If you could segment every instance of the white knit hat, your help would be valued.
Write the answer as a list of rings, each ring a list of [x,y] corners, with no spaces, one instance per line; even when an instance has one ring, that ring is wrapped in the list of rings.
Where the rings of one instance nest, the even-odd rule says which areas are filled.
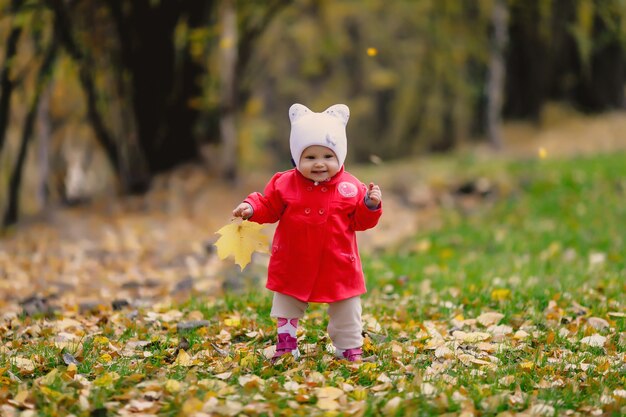
[[[313,145],[319,145],[327,147],[333,151],[338,159],[340,166],[343,166],[347,152],[347,146],[346,127],[349,117],[349,108],[343,104],[337,104],[330,107],[321,113],[313,112],[304,105],[295,103],[289,108],[289,115],[291,123],[290,144],[291,155],[298,169],[301,155],[306,148]]]

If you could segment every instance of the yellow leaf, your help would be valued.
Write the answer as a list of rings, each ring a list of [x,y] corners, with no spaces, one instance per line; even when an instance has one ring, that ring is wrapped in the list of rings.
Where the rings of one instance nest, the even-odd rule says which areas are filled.
[[[251,354],[248,354],[248,355],[242,358],[240,362],[240,366],[243,368],[250,366],[252,366],[256,363],[256,359],[255,355]]]
[[[316,391],[316,396],[321,399],[321,398],[325,398],[331,400],[335,400],[342,396],[344,394],[343,390],[340,389],[335,387],[328,386],[328,387],[317,388]]]
[[[198,399],[194,397],[191,397],[184,402],[182,408],[182,413],[180,414],[187,415],[191,415],[199,412],[202,411],[203,406],[203,402]]]
[[[93,383],[97,386],[102,387],[112,386],[114,382],[118,380],[120,377],[118,373],[114,372],[109,372],[111,373],[106,373],[95,379]]]
[[[41,393],[45,395],[46,397],[54,402],[56,402],[60,400],[60,399],[65,395],[60,392],[50,388],[46,386],[41,386],[40,389]]]
[[[334,400],[327,398],[320,398],[316,404],[318,408],[329,411],[336,410],[340,408],[340,406],[338,402]]]
[[[99,358],[101,362],[108,363],[112,361],[112,357],[110,354],[106,353],[102,354]]]
[[[55,383],[57,378],[59,374],[58,370],[55,368],[46,375],[42,377],[39,381],[42,385],[51,385]]]
[[[184,349],[180,349],[177,357],[174,363],[174,365],[181,366],[192,366],[193,362],[191,357]]]
[[[358,401],[367,399],[367,394],[368,396],[367,390],[363,388],[356,388],[352,393],[353,398]]]
[[[378,52],[377,48],[372,47],[368,47],[366,53],[367,51],[367,55],[371,57],[375,56],[379,53]]]
[[[502,301],[506,300],[510,298],[511,293],[509,289],[500,288],[498,289],[494,289],[491,294],[491,296],[492,300],[497,301]]]
[[[93,343],[97,345],[104,345],[109,343],[109,339],[107,337],[103,336],[97,336],[93,338]]]
[[[165,384],[165,389],[170,393],[175,393],[179,392],[182,388],[181,384],[178,380],[168,379],[166,383]]]
[[[234,315],[229,317],[224,320],[224,324],[227,326],[235,327],[239,327],[241,324],[241,317]]]
[[[246,265],[250,263],[252,253],[256,251],[267,253],[267,248],[269,244],[269,238],[261,232],[263,226],[256,223],[244,220],[240,224],[236,223],[232,223],[223,227],[216,232],[221,235],[216,244],[218,257],[223,260],[230,256],[234,256],[235,262],[243,270]]]
[[[529,371],[533,369],[534,367],[534,363],[529,361],[525,361],[521,363],[520,366],[523,369],[521,370]]]
[[[21,407],[26,407],[27,403],[28,399],[29,401],[30,392],[26,390],[22,390],[18,392],[18,393],[13,399],[13,403]]]

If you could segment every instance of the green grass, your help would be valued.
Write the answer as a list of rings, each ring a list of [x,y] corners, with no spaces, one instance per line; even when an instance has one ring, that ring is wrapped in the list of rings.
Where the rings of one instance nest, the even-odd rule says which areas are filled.
[[[55,319],[19,318],[0,326],[3,345],[0,355],[0,415],[32,408],[40,415],[90,416],[94,409],[107,408],[111,415],[136,412],[166,416],[198,415],[365,415],[432,415],[467,412],[487,416],[531,410],[542,415],[593,414],[616,416],[626,414],[626,334],[626,247],[626,154],[615,154],[565,160],[539,160],[491,163],[469,159],[447,161],[459,181],[485,176],[500,188],[499,196],[472,210],[462,210],[462,202],[441,212],[441,227],[424,231],[398,249],[363,258],[369,292],[364,298],[364,319],[369,335],[365,345],[366,355],[376,355],[376,362],[356,365],[333,359],[325,350],[327,343],[325,305],[312,305],[301,325],[301,341],[319,348],[297,362],[288,359],[271,366],[261,353],[274,342],[274,321],[269,317],[271,294],[259,289],[211,300],[195,297],[179,305],[139,310],[133,319],[127,318],[128,311],[103,313],[99,316],[73,317],[82,323],[81,340],[71,347],[55,346]],[[210,326],[178,334],[175,322],[166,319],[167,310],[181,311],[183,320],[201,316]],[[500,327],[483,326],[475,320],[487,311],[501,313]],[[599,347],[581,343],[581,339],[594,335],[607,338]],[[75,356],[81,364],[73,369],[62,362],[65,351]],[[338,398],[322,399],[329,386],[344,391]],[[124,350],[131,342],[151,342],[134,349]],[[485,339],[481,342],[464,338],[458,331]],[[32,361],[32,369],[16,358]],[[180,349],[184,337],[188,345],[183,353]],[[609,327],[592,327],[605,320]],[[162,314],[151,320],[149,313]]]
[[[418,321],[449,322],[456,315],[474,319],[484,311],[496,311],[505,315],[500,323],[517,329],[529,326],[531,335],[523,347],[502,343],[502,351],[494,354],[499,361],[497,368],[479,377],[461,365],[443,374],[459,378],[458,386],[496,385],[499,379],[511,374],[524,392],[560,411],[602,409],[602,397],[623,388],[625,318],[607,316],[609,312],[624,312],[626,284],[626,155],[617,154],[563,161],[533,161],[513,163],[505,167],[504,177],[517,179],[517,185],[490,207],[468,213],[452,209],[444,214],[443,228],[422,233],[398,251],[367,260],[365,267],[371,292],[367,300],[374,315],[400,324],[396,337],[404,330],[401,324],[411,317]],[[585,324],[588,316],[608,319],[612,328],[597,331],[609,339],[605,347],[587,347],[579,343],[580,339],[596,331]],[[486,174],[497,185],[499,174],[471,164],[466,167],[469,178]],[[471,396],[476,408],[486,398],[497,393],[498,389],[485,392],[477,389]],[[564,356],[565,363],[590,365],[586,372],[559,364]],[[607,367],[602,361],[608,356],[613,363],[603,372],[595,372],[596,366]],[[537,391],[543,380],[560,386]],[[624,409],[616,408],[607,407],[610,415],[620,415]],[[503,408],[520,411],[530,405],[527,401],[523,406]],[[520,363],[532,364],[532,369],[520,371]],[[566,338],[558,335],[564,328],[570,333]],[[498,410],[482,409],[489,414]]]

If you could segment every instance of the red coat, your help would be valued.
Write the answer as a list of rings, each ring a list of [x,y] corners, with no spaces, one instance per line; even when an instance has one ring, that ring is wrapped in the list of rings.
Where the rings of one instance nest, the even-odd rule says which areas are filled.
[[[273,223],[280,220],[273,239],[266,287],[273,291],[292,296],[302,301],[330,303],[366,293],[365,285],[355,232],[375,227],[382,213],[381,206],[372,211],[364,203],[367,187],[343,168],[330,180],[317,185],[295,169],[275,174],[266,186],[264,194],[256,193],[250,194],[245,201],[253,206],[254,214],[249,220],[259,223]]]

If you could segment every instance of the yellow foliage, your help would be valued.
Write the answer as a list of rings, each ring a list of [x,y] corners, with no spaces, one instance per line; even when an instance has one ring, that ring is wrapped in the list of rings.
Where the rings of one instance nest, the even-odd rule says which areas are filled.
[[[252,253],[256,251],[267,253],[267,248],[269,244],[269,238],[261,232],[264,227],[259,224],[243,220],[240,224],[236,223],[232,223],[223,227],[216,232],[221,235],[216,244],[218,257],[223,260],[230,256],[234,256],[235,262],[242,270],[250,263]]]
[[[503,301],[509,299],[511,295],[511,291],[509,289],[501,288],[497,288],[499,289],[494,289],[491,294],[491,299],[495,301]]]

